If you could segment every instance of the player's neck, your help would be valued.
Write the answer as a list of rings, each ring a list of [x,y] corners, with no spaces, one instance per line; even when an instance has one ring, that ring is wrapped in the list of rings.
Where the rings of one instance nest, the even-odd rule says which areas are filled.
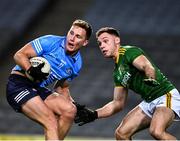
[[[120,46],[117,46],[114,52],[113,59],[116,63],[119,57],[119,50]]]
[[[70,55],[71,57],[75,56],[78,52],[80,50],[76,50],[78,51],[70,52],[66,51],[66,54]]]

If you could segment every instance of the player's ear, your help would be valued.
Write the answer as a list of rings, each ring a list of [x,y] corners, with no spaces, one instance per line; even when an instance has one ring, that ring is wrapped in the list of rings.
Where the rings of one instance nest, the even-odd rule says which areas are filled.
[[[119,37],[115,37],[115,42],[116,44],[120,44],[120,38]]]
[[[87,40],[85,40],[83,44],[83,46],[85,46],[90,42]]]

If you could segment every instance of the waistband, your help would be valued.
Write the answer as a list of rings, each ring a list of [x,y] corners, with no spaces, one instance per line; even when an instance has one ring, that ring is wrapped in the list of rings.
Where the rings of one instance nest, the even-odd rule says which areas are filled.
[[[9,77],[10,80],[14,78],[16,79],[20,79],[18,78],[26,80],[30,82],[33,82],[31,81],[26,77],[18,74],[10,74]]]
[[[40,85],[40,83],[37,83],[32,81],[26,77],[18,74],[10,74],[9,78],[7,78],[11,81],[16,80],[14,81],[19,81],[17,80],[24,82],[24,83],[28,83],[34,86],[35,87],[39,87]]]

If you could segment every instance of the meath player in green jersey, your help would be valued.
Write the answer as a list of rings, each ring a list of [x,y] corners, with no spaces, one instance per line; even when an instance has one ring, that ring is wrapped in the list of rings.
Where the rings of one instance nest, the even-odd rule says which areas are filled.
[[[114,91],[114,96],[113,100],[95,111],[89,110],[84,111],[76,117],[75,122],[81,125],[93,121],[98,118],[103,118],[108,117],[122,110],[125,104],[127,97],[128,89],[131,89],[142,97],[143,101],[126,115],[116,130],[115,135],[117,140],[130,140],[135,133],[143,129],[148,128],[151,135],[156,139],[168,140],[172,140],[176,139],[173,135],[169,134],[166,130],[173,120],[180,118],[180,95],[178,91],[175,87],[160,71],[157,67],[144,52],[143,50],[137,47],[131,46],[120,46],[120,38],[119,34],[117,30],[111,27],[105,27],[100,29],[99,29],[96,35],[99,47],[105,58],[113,58],[115,62],[115,66],[113,74],[115,86]]]

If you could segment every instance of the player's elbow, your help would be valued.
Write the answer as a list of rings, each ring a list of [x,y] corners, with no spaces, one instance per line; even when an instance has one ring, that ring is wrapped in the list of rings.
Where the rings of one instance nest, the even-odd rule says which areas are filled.
[[[119,112],[124,109],[125,105],[123,102],[119,101],[114,101],[114,111],[112,112],[116,113]]]
[[[119,106],[117,108],[117,112],[119,112],[123,110],[124,108],[124,104],[119,104]]]
[[[14,60],[18,60],[17,59],[19,55],[19,54],[20,53],[16,52],[13,57]]]
[[[17,61],[22,59],[22,55],[19,51],[15,53],[13,57],[13,58],[15,61],[16,63]]]

